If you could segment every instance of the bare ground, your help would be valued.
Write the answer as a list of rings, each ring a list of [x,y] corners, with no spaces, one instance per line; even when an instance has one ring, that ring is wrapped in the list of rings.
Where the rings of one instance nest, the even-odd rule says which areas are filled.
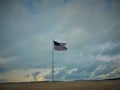
[[[120,80],[104,80],[102,81],[82,81],[66,82],[54,82],[54,90],[120,90]],[[52,86],[51,82],[30,82],[26,83],[28,82],[24,83],[26,82],[22,82],[20,83],[0,83],[0,90],[52,90]]]

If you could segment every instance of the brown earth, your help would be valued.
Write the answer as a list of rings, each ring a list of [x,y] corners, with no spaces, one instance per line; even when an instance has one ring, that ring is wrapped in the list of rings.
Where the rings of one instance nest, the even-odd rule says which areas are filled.
[[[79,81],[63,82],[54,82],[54,90],[120,90],[120,80],[102,80],[100,81]],[[52,87],[52,83],[50,82],[22,82],[20,83],[0,83],[0,90],[53,90]]]

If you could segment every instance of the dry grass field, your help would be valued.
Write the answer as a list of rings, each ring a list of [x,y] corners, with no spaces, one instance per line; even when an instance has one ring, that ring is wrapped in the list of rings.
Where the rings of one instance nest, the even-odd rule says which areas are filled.
[[[54,84],[54,88],[55,86],[54,90],[120,90],[120,80],[105,80],[101,81],[81,81],[65,82],[55,82]],[[52,86],[51,82],[30,82],[26,83],[22,82],[23,83],[0,83],[0,90],[52,90]]]

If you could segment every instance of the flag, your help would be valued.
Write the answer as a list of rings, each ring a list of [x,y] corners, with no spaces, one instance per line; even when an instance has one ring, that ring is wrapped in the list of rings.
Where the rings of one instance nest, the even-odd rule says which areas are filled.
[[[67,48],[66,45],[65,47],[66,43],[61,43],[54,41],[53,40],[54,44],[54,50],[60,51],[64,51],[68,49]]]

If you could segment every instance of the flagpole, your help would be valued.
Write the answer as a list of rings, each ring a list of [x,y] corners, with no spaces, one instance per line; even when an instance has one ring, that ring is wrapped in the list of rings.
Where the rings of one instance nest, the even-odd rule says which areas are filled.
[[[52,90],[54,90],[54,43],[52,39]]]
[[[53,40],[52,41],[52,90],[54,90],[54,50],[63,51],[68,49],[65,47],[66,43],[60,43]]]

